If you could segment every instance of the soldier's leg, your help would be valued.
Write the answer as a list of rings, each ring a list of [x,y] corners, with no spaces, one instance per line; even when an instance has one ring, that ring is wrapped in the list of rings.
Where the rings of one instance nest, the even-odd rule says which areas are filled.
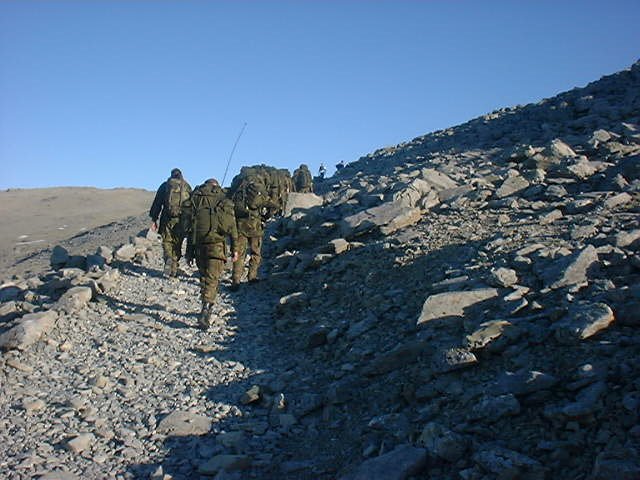
[[[199,320],[199,326],[204,329],[210,328],[212,308],[215,302],[220,278],[224,268],[225,261],[217,258],[212,258],[205,247],[200,262],[205,266],[201,272],[201,286],[202,308]]]
[[[172,237],[169,227],[168,229],[166,225],[161,232],[162,245],[163,251],[164,267],[163,271],[165,275],[170,275],[171,273],[173,262],[173,244]]]
[[[249,281],[257,281],[258,271],[262,260],[261,251],[263,238],[261,234],[261,236],[253,237],[249,238],[249,245],[251,250],[251,254],[249,262],[248,277]]]
[[[214,304],[218,291],[219,281],[224,268],[224,260],[213,258],[209,258],[206,260],[207,266],[201,291],[203,303]]]
[[[247,250],[248,240],[246,236],[239,234],[237,239],[236,246],[238,254],[237,260],[233,263],[232,280],[233,285],[236,286],[240,284],[244,271],[245,258]]]
[[[176,224],[172,226],[172,249],[171,256],[172,260],[170,272],[170,276],[177,276],[179,261],[182,255],[182,249],[183,237],[179,222],[176,222]]]

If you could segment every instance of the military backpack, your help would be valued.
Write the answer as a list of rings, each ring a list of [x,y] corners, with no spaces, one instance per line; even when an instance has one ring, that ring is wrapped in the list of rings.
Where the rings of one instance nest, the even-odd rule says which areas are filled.
[[[235,221],[234,216],[233,205],[225,196],[222,190],[213,188],[206,185],[195,189],[191,198],[193,213],[193,240],[195,244],[210,243],[214,243],[224,241],[226,233],[224,226],[230,221]]]
[[[164,207],[169,217],[173,218],[181,216],[183,204],[189,199],[190,192],[184,180],[176,178],[170,178],[167,182],[167,191],[166,191]]]

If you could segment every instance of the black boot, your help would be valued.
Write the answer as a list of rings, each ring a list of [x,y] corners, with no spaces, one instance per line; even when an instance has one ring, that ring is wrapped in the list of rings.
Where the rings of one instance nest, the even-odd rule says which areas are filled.
[[[213,303],[207,302],[203,302],[198,322],[198,326],[203,330],[207,330],[211,325],[211,318]]]

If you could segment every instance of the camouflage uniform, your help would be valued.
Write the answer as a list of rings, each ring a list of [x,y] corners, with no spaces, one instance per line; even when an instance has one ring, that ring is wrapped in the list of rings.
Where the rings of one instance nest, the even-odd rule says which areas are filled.
[[[220,278],[223,272],[228,253],[226,240],[230,240],[231,252],[236,252],[238,238],[233,206],[215,180],[211,179],[194,190],[190,202],[191,234],[189,238],[188,257],[195,258],[200,274],[200,280],[202,307],[199,323],[202,328],[209,328],[211,311],[217,294]]]
[[[159,224],[158,231],[161,236],[165,264],[164,271],[165,274],[173,277],[177,276],[179,261],[182,255],[182,244],[185,237],[184,222],[181,217],[181,213],[177,215],[170,213],[168,206],[168,196],[171,184],[175,184],[183,193],[185,200],[189,197],[192,191],[190,186],[182,177],[182,175],[178,169],[174,169],[170,178],[161,184],[157,191],[149,213],[152,220],[156,226],[159,218]]]
[[[263,235],[263,226],[262,209],[274,206],[264,189],[262,183],[245,180],[244,185],[240,186],[233,196],[234,201],[238,235],[238,259],[234,262],[232,278],[234,290],[240,285],[244,271],[245,259],[247,252],[247,246],[250,250],[250,258],[248,268],[248,281],[257,281],[258,270],[262,259],[261,254]]]
[[[294,187],[294,191],[300,193],[313,193],[313,181],[312,176],[309,170],[307,165],[301,164],[299,168],[295,170],[292,176],[292,179]]]

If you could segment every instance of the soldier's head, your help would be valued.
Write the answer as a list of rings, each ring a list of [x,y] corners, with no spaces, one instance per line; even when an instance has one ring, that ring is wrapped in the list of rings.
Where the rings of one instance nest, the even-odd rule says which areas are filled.
[[[214,178],[210,178],[205,181],[205,184],[212,186],[219,186],[219,182]]]
[[[182,179],[182,173],[180,169],[176,168],[175,168],[171,170],[171,178],[180,179]]]

